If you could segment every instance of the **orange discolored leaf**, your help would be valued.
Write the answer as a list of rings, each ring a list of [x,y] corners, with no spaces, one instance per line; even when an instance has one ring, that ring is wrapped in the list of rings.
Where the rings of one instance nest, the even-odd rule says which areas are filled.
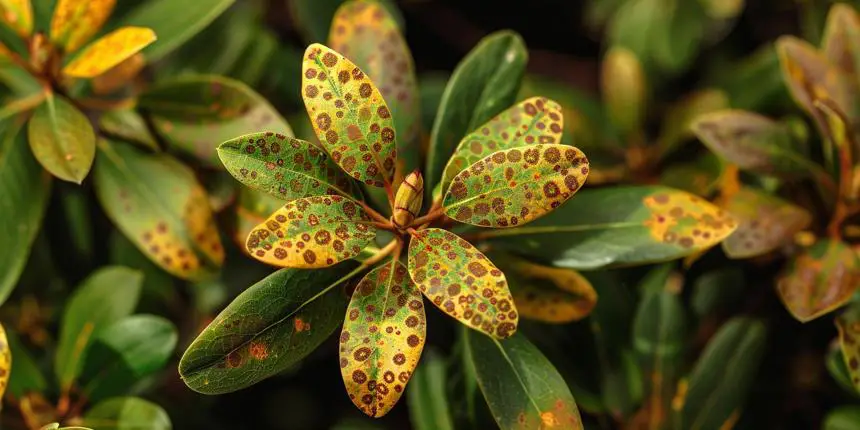
[[[306,49],[303,63],[302,96],[316,135],[330,154],[333,160],[351,176],[369,185],[380,187],[391,184],[396,162],[395,131],[391,112],[376,86],[362,70],[340,54],[321,44],[312,44]]]
[[[505,275],[483,254],[468,242],[455,234],[445,230],[431,228],[416,232],[412,237],[409,247],[408,258],[409,273],[423,294],[444,312],[470,327],[500,339],[508,338],[515,333],[519,316],[507,285]]]
[[[777,289],[784,304],[796,319],[802,322],[807,322],[832,311],[846,303],[857,289],[860,278],[860,266],[856,255],[852,249],[840,241],[825,239],[816,243],[811,247],[792,259],[777,279]]]
[[[426,338],[426,320],[422,296],[408,275],[406,267],[397,260],[392,261],[369,272],[357,286],[350,301],[340,338],[340,364],[343,380],[352,402],[363,412],[372,417],[383,417],[397,403],[416,367],[420,358]]]
[[[91,78],[101,75],[135,54],[156,40],[156,35],[151,29],[140,27],[123,27],[99,39],[85,49],[69,64],[63,69],[63,73],[70,76],[85,78]]]
[[[512,260],[499,263],[506,268],[511,291],[518,310],[522,317],[548,323],[566,323],[580,320],[589,315],[597,302],[598,296],[590,282],[576,271],[570,269],[558,268],[536,264],[523,260]]]
[[[860,309],[855,304],[840,314],[835,320],[839,335],[840,346],[845,364],[851,379],[852,384],[860,392]]]
[[[585,182],[589,171],[588,160],[580,150],[572,146],[552,144],[537,144],[496,152],[476,162],[455,176],[443,200],[444,212],[450,217],[464,223],[487,227],[504,228],[526,224],[552,211],[573,196]]]
[[[33,14],[31,0],[0,0],[0,20],[5,24],[14,30],[17,34],[23,38],[27,38],[31,35],[33,28]]]
[[[111,14],[117,0],[58,0],[56,4],[51,22],[50,35],[51,40],[68,52],[74,52],[90,40],[90,38],[98,32]]]
[[[792,241],[794,234],[806,228],[811,222],[811,216],[807,210],[767,193],[750,188],[743,188],[732,196],[725,206],[726,210],[732,214],[738,222],[738,228],[721,243],[726,254],[731,258],[748,258],[764,254]]]
[[[336,195],[311,197],[294,200],[286,204],[253,230],[248,236],[246,247],[253,257],[265,263],[281,267],[304,268],[315,268],[326,267],[356,256],[375,237],[376,231],[365,212],[355,201]]]
[[[678,245],[689,250],[704,250],[714,245],[731,234],[737,227],[737,221],[727,212],[707,203],[702,199],[691,194],[679,192],[668,192],[651,195],[645,198],[644,203],[652,215],[644,223],[654,241]]]

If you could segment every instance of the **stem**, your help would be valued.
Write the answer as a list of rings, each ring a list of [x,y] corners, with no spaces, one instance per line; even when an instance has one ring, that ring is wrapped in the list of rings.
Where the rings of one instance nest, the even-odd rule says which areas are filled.
[[[358,203],[365,211],[372,218],[376,221],[384,225],[385,225],[384,229],[392,230],[394,228],[389,219],[386,218],[378,212],[364,202],[360,200]]]
[[[429,224],[439,218],[443,213],[442,207],[432,210],[427,214],[423,216],[414,219],[411,225],[417,225],[422,227],[426,224]]]

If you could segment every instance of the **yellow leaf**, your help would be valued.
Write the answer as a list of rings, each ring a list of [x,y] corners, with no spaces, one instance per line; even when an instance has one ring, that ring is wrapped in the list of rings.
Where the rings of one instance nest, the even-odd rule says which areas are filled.
[[[99,76],[135,54],[156,40],[156,35],[151,29],[140,27],[123,27],[107,35],[96,41],[88,47],[69,64],[63,69],[63,73],[70,76],[88,78]]]
[[[8,344],[6,333],[2,325],[0,325],[0,399],[2,399],[7,387],[11,371],[12,361],[12,356]]]
[[[22,37],[25,38],[32,34],[33,24],[31,0],[0,0],[0,19]]]
[[[74,52],[86,43],[94,35],[100,30],[114,8],[116,0],[59,0],[56,5],[52,19],[50,31],[51,40],[61,47],[65,48],[65,52]]]
[[[580,320],[590,314],[597,301],[597,295],[591,283],[576,271],[568,269],[550,267],[532,263],[524,260],[516,261],[509,261],[499,260],[493,256],[504,267],[510,269],[507,274],[509,279],[511,292],[517,309],[522,317],[548,323],[565,323]]]

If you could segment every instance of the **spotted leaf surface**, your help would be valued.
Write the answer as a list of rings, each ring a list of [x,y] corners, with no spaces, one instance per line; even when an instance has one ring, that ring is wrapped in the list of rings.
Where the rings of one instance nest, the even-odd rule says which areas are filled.
[[[23,38],[29,37],[33,29],[33,16],[31,0],[0,0],[0,19],[5,24],[14,30],[17,34]]]
[[[320,44],[311,44],[306,51],[303,63],[302,96],[316,135],[334,160],[352,177],[369,185],[381,187],[392,182],[396,159],[394,120],[388,106],[376,86],[361,69],[338,53]]]
[[[116,0],[57,0],[50,26],[50,39],[63,48],[67,52],[73,52],[85,44],[94,35],[99,31],[113,10]]]
[[[9,345],[4,327],[0,324],[0,398],[2,398],[5,393],[9,380],[12,369],[12,354]],[[422,318],[423,316],[423,307],[422,309]]]
[[[69,76],[85,78],[91,78],[101,75],[134,55],[156,40],[156,35],[151,29],[140,27],[125,27],[114,31],[99,39],[85,49],[70,63],[63,69],[63,73]]]
[[[569,199],[585,183],[589,170],[588,160],[581,151],[572,146],[552,144],[536,144],[521,148],[514,148],[496,152],[476,162],[455,176],[443,200],[443,207],[448,216],[461,222],[480,226],[501,228],[512,227],[530,222],[553,210]]]
[[[287,200],[328,194],[349,197],[356,195],[353,181],[331,160],[326,152],[314,144],[273,132],[262,132],[239,137],[221,144],[217,150],[222,162],[231,175],[250,188],[263,192],[283,200]]]
[[[739,192],[735,193],[727,203],[725,207],[738,221],[738,227],[721,245],[729,258],[747,258],[764,254],[792,241],[794,234],[806,228],[811,222],[811,215],[807,210],[767,193],[750,188],[742,188]]]
[[[196,280],[205,278],[217,271],[224,259],[224,253],[205,191],[189,168],[167,154],[147,154],[127,144],[102,141],[99,145],[99,154],[94,175],[97,195],[108,216],[131,241],[146,255],[165,270],[181,278]]]
[[[441,184],[441,192],[446,191],[449,184],[457,174],[472,164],[498,151],[533,144],[556,144],[561,142],[563,127],[562,107],[556,102],[544,97],[531,97],[504,111],[463,138],[455,150],[444,171]]]
[[[497,338],[503,339],[512,336],[517,328],[518,314],[509,290],[505,276],[490,260],[467,241],[448,231],[432,228],[419,231],[412,236],[408,251],[408,268],[413,281],[417,284],[422,293],[444,312],[470,327]]]
[[[283,207],[284,203],[282,199],[276,198],[266,193],[260,192],[247,187],[240,187],[237,192],[236,219],[236,227],[234,237],[235,242],[247,253],[248,252],[245,248],[245,244],[250,233],[259,225],[265,222],[268,217],[273,213]]]
[[[574,270],[540,265],[523,260],[508,258],[500,259],[493,257],[494,261],[506,268],[506,274],[516,307],[521,317],[548,323],[566,323],[580,320],[589,315],[597,302],[598,297],[591,283],[584,277]]]
[[[860,265],[854,252],[850,247],[839,241],[825,239],[819,241],[801,254],[793,258],[777,279],[777,289],[784,304],[796,319],[802,322],[806,322],[828,313],[848,302],[859,285],[860,275]]]
[[[383,5],[374,1],[355,0],[344,3],[337,11],[331,24],[329,38],[329,46],[351,60],[373,80],[390,109],[398,135],[396,140],[398,159],[403,172],[408,172],[418,167],[420,158],[421,116],[417,85],[412,56],[395,20]]]
[[[835,323],[839,333],[839,338],[842,355],[852,383],[857,390],[860,390],[860,309],[856,306],[850,306],[835,319]]]
[[[549,360],[521,332],[504,341],[487,337],[467,329],[464,333],[468,364],[474,367],[478,385],[499,428],[503,430],[514,430],[537,429],[543,430],[558,429],[582,430],[583,426],[576,403],[564,379]]]
[[[340,363],[343,380],[351,400],[363,412],[372,417],[381,417],[388,413],[399,400],[420,359],[426,336],[426,320],[422,296],[408,275],[407,269],[400,261],[392,261],[369,272],[357,286],[349,304],[340,339]]]
[[[249,234],[246,247],[253,257],[265,263],[281,267],[306,268],[326,267],[356,256],[375,236],[376,230],[361,207],[352,200],[335,195],[310,197],[291,201],[278,210]]]

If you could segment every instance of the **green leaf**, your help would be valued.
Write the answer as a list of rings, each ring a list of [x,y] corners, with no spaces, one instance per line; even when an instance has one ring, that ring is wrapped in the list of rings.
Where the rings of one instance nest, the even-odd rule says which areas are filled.
[[[195,391],[206,394],[221,394],[245,388],[293,366],[312,352],[342,324],[349,297],[344,282],[359,272],[355,263],[347,262],[331,268],[314,270],[283,269],[272,274],[247,289],[223,310],[198,336],[185,352],[179,364],[179,373],[188,387]]]
[[[605,53],[601,65],[601,91],[607,112],[615,125],[625,134],[629,135],[640,130],[646,110],[648,83],[640,61],[636,54],[630,50],[619,46],[613,46]]]
[[[433,228],[429,228],[413,233],[408,250],[408,267],[410,275],[423,294],[445,313],[471,328],[500,339],[506,338],[516,333],[518,314],[503,273],[483,254],[468,242],[449,231]]]
[[[470,351],[472,362],[477,372],[478,383],[497,423],[502,430],[509,430],[525,428],[552,428],[583,429],[582,423],[575,401],[562,377],[545,356],[521,334],[515,335],[509,339],[501,341],[483,335],[475,331],[467,330],[466,337],[466,346]]]
[[[795,234],[809,226],[812,220],[811,214],[804,208],[797,206],[770,194],[748,187],[744,187],[730,197],[723,208],[732,214],[738,222],[738,228],[722,242],[723,249],[728,257],[735,259],[754,257],[774,250],[781,246],[791,242]]]
[[[417,430],[454,430],[453,420],[451,416],[451,407],[448,401],[446,387],[447,370],[444,358],[431,349],[424,354],[410,381],[407,391],[407,398],[409,405],[410,420],[413,427]]]
[[[839,342],[844,362],[852,383],[856,390],[860,393],[860,342],[860,306],[855,305],[848,308],[837,317],[835,321],[839,334]]]
[[[198,280],[211,276],[222,265],[224,253],[205,191],[189,168],[167,154],[148,154],[128,144],[110,141],[101,141],[99,157],[94,174],[97,195],[108,216],[127,237],[146,255],[165,270],[183,279]]]
[[[395,258],[389,263],[378,267],[369,273],[358,283],[350,301],[340,338],[340,364],[342,377],[351,401],[366,415],[376,418],[386,415],[399,400],[420,359],[426,337],[426,320],[422,296],[408,275],[406,267]]]
[[[118,230],[113,230],[108,241],[109,260],[110,264],[133,267],[141,271],[144,275],[142,290],[142,301],[149,297],[154,297],[161,306],[176,300],[181,292],[175,285],[175,279],[168,273],[163,270],[138,249],[135,244]]]
[[[54,366],[61,389],[68,390],[83,368],[89,348],[93,342],[107,327],[132,313],[137,304],[141,289],[143,277],[140,272],[120,266],[108,266],[93,273],[78,286],[66,305],[62,316],[60,334]]]
[[[766,333],[765,325],[759,321],[744,317],[735,317],[724,324],[711,339],[690,374],[681,414],[681,428],[694,430],[701,429],[717,429],[726,422],[735,411],[742,407],[749,393],[764,352]]]
[[[786,307],[798,321],[807,322],[830,312],[848,302],[857,289],[860,276],[860,264],[854,251],[846,244],[836,240],[822,239],[800,254],[791,259],[777,278],[777,289],[781,299]]]
[[[376,229],[363,209],[355,201],[339,196],[332,195],[303,198],[289,202],[270,216],[265,222],[260,224],[249,234],[246,244],[247,251],[256,259],[262,262],[279,267],[312,268],[326,267],[356,256],[376,237]]]
[[[302,198],[330,194],[337,194],[349,198],[359,195],[352,180],[331,159],[325,151],[309,142],[270,132],[261,132],[238,137],[223,143],[217,149],[218,155],[228,172],[248,187],[286,201]]]
[[[342,55],[321,44],[312,44],[306,50],[303,62],[302,95],[307,112],[312,121],[315,134],[337,164],[350,176],[368,185],[378,187],[391,186],[397,160],[396,135],[391,111],[373,81],[358,67]]]
[[[120,20],[119,26],[138,26],[151,28],[158,35],[158,41],[143,51],[148,61],[155,61],[177,48],[204,28],[234,3],[235,0],[196,0],[188,4],[177,2],[173,0],[150,0],[137,7]]]
[[[557,208],[573,196],[585,182],[588,174],[588,160],[580,150],[572,146],[556,144],[537,144],[524,147],[498,151],[476,162],[455,176],[443,200],[444,211],[450,217],[464,223],[487,227],[507,228],[530,222],[544,216]]]
[[[575,198],[546,216],[526,226],[514,229],[484,231],[474,234],[475,239],[492,239],[491,243],[519,254],[537,257],[556,266],[578,269],[592,269],[613,265],[628,265],[673,260],[705,250],[719,243],[735,229],[736,223],[731,216],[705,200],[681,191],[659,186],[621,186],[612,188],[590,189],[579,192]]]
[[[441,182],[437,186],[442,194],[447,190],[449,185],[456,175],[474,163],[498,151],[533,144],[556,144],[561,142],[563,124],[562,108],[557,102],[543,97],[533,97],[523,101],[499,114],[462,139],[446,165]]]
[[[431,133],[428,156],[424,173],[428,193],[441,180],[444,168],[459,142],[468,134],[514,103],[524,73],[528,55],[524,42],[518,34],[511,31],[498,31],[484,38],[458,65],[450,78],[443,94]]]
[[[132,109],[128,109],[122,110],[117,109],[104,112],[99,119],[99,126],[106,135],[118,138],[133,143],[137,144],[144,148],[157,152],[160,150],[158,143],[152,135],[147,126],[143,117],[136,111]]]
[[[741,298],[745,291],[746,283],[744,272],[739,267],[729,267],[721,269],[713,270],[703,274],[694,281],[692,288],[691,307],[696,316],[700,319],[712,316],[716,313],[731,309]]]
[[[120,320],[107,327],[96,336],[88,352],[81,379],[87,381],[84,390],[88,399],[95,401],[124,393],[136,382],[162,369],[171,357],[174,351],[178,337],[176,329],[170,321],[158,316],[148,315],[134,315]]]
[[[840,346],[830,344],[825,361],[825,365],[830,375],[845,392],[856,396],[860,395],[852,381]]]
[[[0,193],[3,197],[0,201],[0,225],[0,237],[3,237],[3,245],[0,249],[0,267],[4,267],[0,274],[0,306],[9,297],[24,269],[47,207],[50,194],[50,176],[45,173],[33,157],[25,142],[26,135],[21,133],[22,123],[19,119],[10,119],[0,123]]]
[[[219,143],[247,134],[262,131],[277,133],[292,137],[294,132],[284,118],[261,96],[242,82],[224,77],[211,75],[186,75],[157,84],[141,95],[138,106],[151,113],[154,127],[169,145],[202,161],[208,165],[220,167],[220,163],[216,150]]]
[[[75,107],[61,97],[49,95],[43,104],[36,109],[28,124],[29,144],[37,160],[52,174],[61,179],[80,184],[90,171],[95,154],[95,134],[92,126],[87,117]]]
[[[161,407],[154,403],[135,397],[116,397],[101,402],[92,407],[83,417],[83,424],[99,430],[134,430],[138,429],[157,430],[171,430],[172,426],[169,416]]]
[[[12,363],[14,363],[14,370],[10,375],[8,382],[8,393],[17,399],[21,399],[26,395],[30,393],[44,393],[48,388],[48,383],[39,366],[18,336],[14,331],[10,331],[7,335],[8,345],[12,355]]]
[[[852,406],[842,406],[830,410],[824,420],[822,430],[856,430],[860,429],[860,406]]]

